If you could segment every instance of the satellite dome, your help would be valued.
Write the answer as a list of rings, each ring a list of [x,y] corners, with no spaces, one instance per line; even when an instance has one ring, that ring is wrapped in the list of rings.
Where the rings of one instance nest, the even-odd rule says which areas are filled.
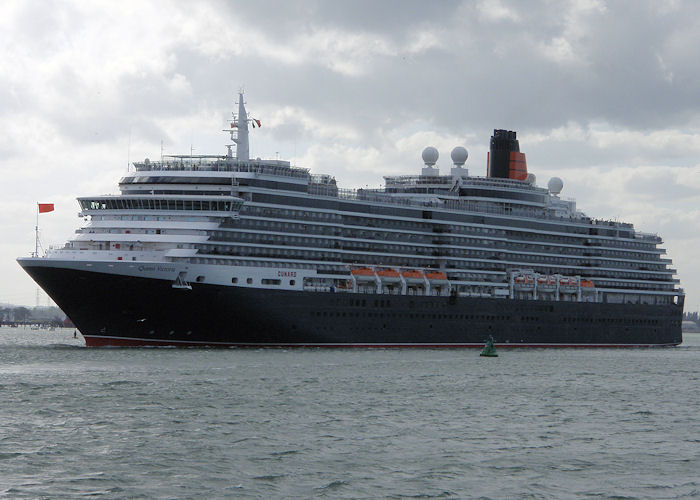
[[[451,152],[451,158],[454,164],[460,166],[464,165],[468,157],[468,153],[467,149],[461,146],[456,146]]]
[[[536,181],[536,177],[535,174],[531,173],[528,173],[526,178],[525,180],[528,184],[533,185],[535,185]]]
[[[423,150],[422,154],[422,158],[425,164],[429,166],[433,166],[437,161],[439,157],[439,152],[435,147],[429,146]]]
[[[563,182],[559,177],[554,177],[549,180],[548,184],[548,188],[551,194],[556,195],[558,195],[561,191],[563,187]]]

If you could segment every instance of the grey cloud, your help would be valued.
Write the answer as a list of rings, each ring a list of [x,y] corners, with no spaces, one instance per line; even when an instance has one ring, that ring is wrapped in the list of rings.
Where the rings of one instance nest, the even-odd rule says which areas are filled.
[[[444,0],[438,3],[427,3],[421,0],[386,0],[379,2],[372,0],[359,0],[348,2],[329,2],[324,0],[294,1],[279,1],[244,2],[233,4],[225,1],[219,5],[232,17],[241,17],[257,26],[271,26],[270,36],[283,38],[295,33],[303,33],[311,27],[321,26],[341,28],[353,31],[374,31],[384,33],[403,32],[413,29],[417,24],[434,22],[443,23],[452,18],[462,2],[451,0]]]
[[[661,15],[652,2],[608,3],[604,12],[593,10],[567,22],[566,18],[573,9],[567,4],[556,10],[550,2],[504,3],[516,13],[518,20],[487,21],[480,17],[476,4],[453,2],[430,4],[423,2],[284,2],[218,3],[221,13],[242,25],[256,27],[262,36],[283,41],[314,29],[333,27],[349,32],[378,34],[399,49],[398,55],[374,54],[363,61],[364,73],[350,78],[312,59],[297,66],[262,58],[254,51],[259,40],[241,33],[244,52],[206,55],[174,37],[166,55],[174,59],[174,67],[165,74],[128,75],[116,82],[119,110],[100,110],[114,124],[119,124],[118,114],[131,114],[144,121],[150,116],[176,116],[204,108],[230,109],[236,87],[244,83],[254,101],[280,106],[289,105],[301,107],[319,120],[341,121],[356,129],[365,142],[379,147],[377,128],[398,128],[412,121],[432,124],[438,130],[486,135],[494,128],[511,128],[529,132],[544,131],[574,121],[584,125],[597,120],[620,126],[646,130],[697,119],[700,91],[694,83],[700,79],[700,69],[690,43],[700,38],[692,29],[700,7],[692,3]],[[566,34],[570,23],[578,23],[583,35],[569,36],[574,60],[557,62],[546,58],[541,47]],[[61,94],[73,95],[75,105],[95,111],[101,106],[98,96],[83,96],[75,75],[68,74],[54,83]],[[48,26],[43,37],[56,44],[61,30],[71,30],[83,23],[80,14],[72,13],[70,22],[57,13],[40,22]],[[408,53],[405,48],[421,29],[432,32],[442,45],[423,52]],[[196,91],[192,97],[175,94],[164,82],[175,73],[182,74]],[[66,119],[66,133],[89,138],[78,115]],[[678,48],[678,33],[684,33],[687,49]],[[31,102],[31,96],[22,96],[22,102]],[[163,4],[178,10],[179,4]],[[89,114],[84,121],[97,118]]]
[[[550,61],[535,49],[567,34],[566,13],[572,10],[568,4],[511,2],[510,7],[518,13],[519,22],[488,23],[481,20],[473,4],[440,4],[428,10],[424,2],[402,2],[398,9],[391,6],[377,7],[353,3],[314,3],[312,7],[301,7],[301,17],[290,17],[289,11],[300,4],[285,2],[285,6],[276,15],[297,21],[301,30],[308,26],[333,26],[350,30],[376,31],[401,48],[418,28],[431,29],[447,47],[405,58],[378,56],[367,61],[367,74],[350,89],[334,80],[330,91],[316,93],[306,78],[294,88],[297,100],[313,95],[315,107],[327,110],[328,102],[339,103],[343,97],[354,110],[362,106],[381,107],[388,114],[405,108],[406,100],[430,101],[430,109],[424,111],[432,114],[436,123],[443,121],[450,126],[466,123],[474,126],[490,121],[519,122],[540,129],[555,127],[574,119],[583,123],[592,120],[602,120],[625,126],[651,128],[679,122],[698,112],[699,90],[693,84],[700,76],[694,49],[700,33],[690,35],[683,54],[668,51],[668,43],[679,31],[692,32],[700,6],[691,3],[661,15],[654,7],[656,2],[607,3],[605,12],[592,11],[573,20],[585,34],[570,39],[575,60],[571,63]],[[246,21],[258,26],[268,5],[263,3],[243,11]],[[310,64],[300,68],[283,67],[280,71],[307,75]],[[310,75],[319,84],[330,70],[312,71]],[[666,61],[666,71],[661,68],[659,59]],[[671,81],[666,79],[667,73],[675,74]],[[281,30],[288,35],[295,31]]]
[[[672,201],[675,203],[681,203],[684,201],[697,201],[700,197],[700,190],[682,183],[677,179],[668,175],[668,172],[661,171],[653,175],[641,176],[636,176],[626,182],[624,188],[630,197],[636,197],[653,202],[664,201]]]

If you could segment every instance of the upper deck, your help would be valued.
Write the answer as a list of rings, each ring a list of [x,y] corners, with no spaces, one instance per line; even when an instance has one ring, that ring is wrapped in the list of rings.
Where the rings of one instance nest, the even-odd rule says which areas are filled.
[[[242,160],[224,155],[220,156],[202,155],[170,155],[165,157],[160,161],[153,161],[146,159],[142,162],[134,162],[133,164],[137,172],[205,172],[246,172],[293,178],[308,181],[311,177],[308,169],[290,166],[289,161],[277,160],[264,160],[260,159]]]
[[[536,186],[534,176],[527,173],[524,155],[520,153],[514,132],[495,130],[486,177],[469,176],[464,165],[468,155],[464,148],[456,147],[450,156],[454,164],[449,175],[440,175],[437,167],[438,151],[430,147],[424,149],[422,175],[384,176],[385,186],[378,189],[351,189],[339,188],[333,175],[310,174],[309,169],[291,166],[289,161],[250,158],[248,141],[249,125],[260,125],[259,121],[248,117],[244,104],[243,95],[239,93],[238,114],[234,114],[230,129],[223,130],[232,136],[227,155],[163,155],[159,161],[146,160],[132,163],[136,171],[120,181],[123,195],[140,194],[208,194],[239,196],[245,200],[252,201],[251,192],[257,191],[272,197],[275,190],[288,197],[303,194],[310,197],[354,201],[373,204],[397,205],[444,212],[464,212],[510,219],[526,226],[535,220],[575,227],[592,235],[613,235],[617,238],[631,238],[654,244],[662,242],[657,235],[635,233],[633,225],[615,221],[591,219],[577,209],[574,200],[560,198],[561,179],[557,188]],[[497,158],[502,146],[509,150],[507,157]],[[236,153],[232,151],[235,143]]]

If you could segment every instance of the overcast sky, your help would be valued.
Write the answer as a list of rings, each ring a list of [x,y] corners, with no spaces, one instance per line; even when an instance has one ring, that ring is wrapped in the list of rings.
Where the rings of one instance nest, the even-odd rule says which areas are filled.
[[[0,302],[35,305],[38,290],[14,260],[33,251],[37,202],[55,202],[56,211],[39,217],[43,245],[62,245],[80,224],[75,197],[118,192],[117,183],[131,161],[160,157],[162,142],[165,154],[224,154],[227,135],[220,132],[235,105],[237,89],[244,87],[250,114],[262,121],[262,128],[251,131],[251,156],[287,159],[316,173],[332,173],[342,187],[379,186],[384,175],[420,173],[420,153],[427,144],[439,148],[441,170],[448,173],[450,149],[461,144],[471,152],[467,165],[471,175],[484,175],[489,138],[495,127],[516,130],[529,167],[543,186],[554,174],[565,180],[562,196],[576,198],[579,208],[591,216],[632,222],[640,231],[660,234],[687,293],[686,310],[697,310],[700,299],[700,53],[700,2],[694,1],[424,1],[123,1],[3,1],[0,5],[0,162],[1,180]]]

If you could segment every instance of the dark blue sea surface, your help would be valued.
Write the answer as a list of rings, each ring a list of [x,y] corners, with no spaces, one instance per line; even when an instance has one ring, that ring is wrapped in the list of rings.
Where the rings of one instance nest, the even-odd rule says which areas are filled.
[[[40,331],[0,328],[0,498],[288,498],[292,497],[361,498],[582,498],[587,497],[652,498],[700,497],[700,334],[686,334],[683,347],[648,349],[499,349],[499,358],[480,358],[478,350],[241,349],[86,349],[81,339],[72,339],[73,330]]]

